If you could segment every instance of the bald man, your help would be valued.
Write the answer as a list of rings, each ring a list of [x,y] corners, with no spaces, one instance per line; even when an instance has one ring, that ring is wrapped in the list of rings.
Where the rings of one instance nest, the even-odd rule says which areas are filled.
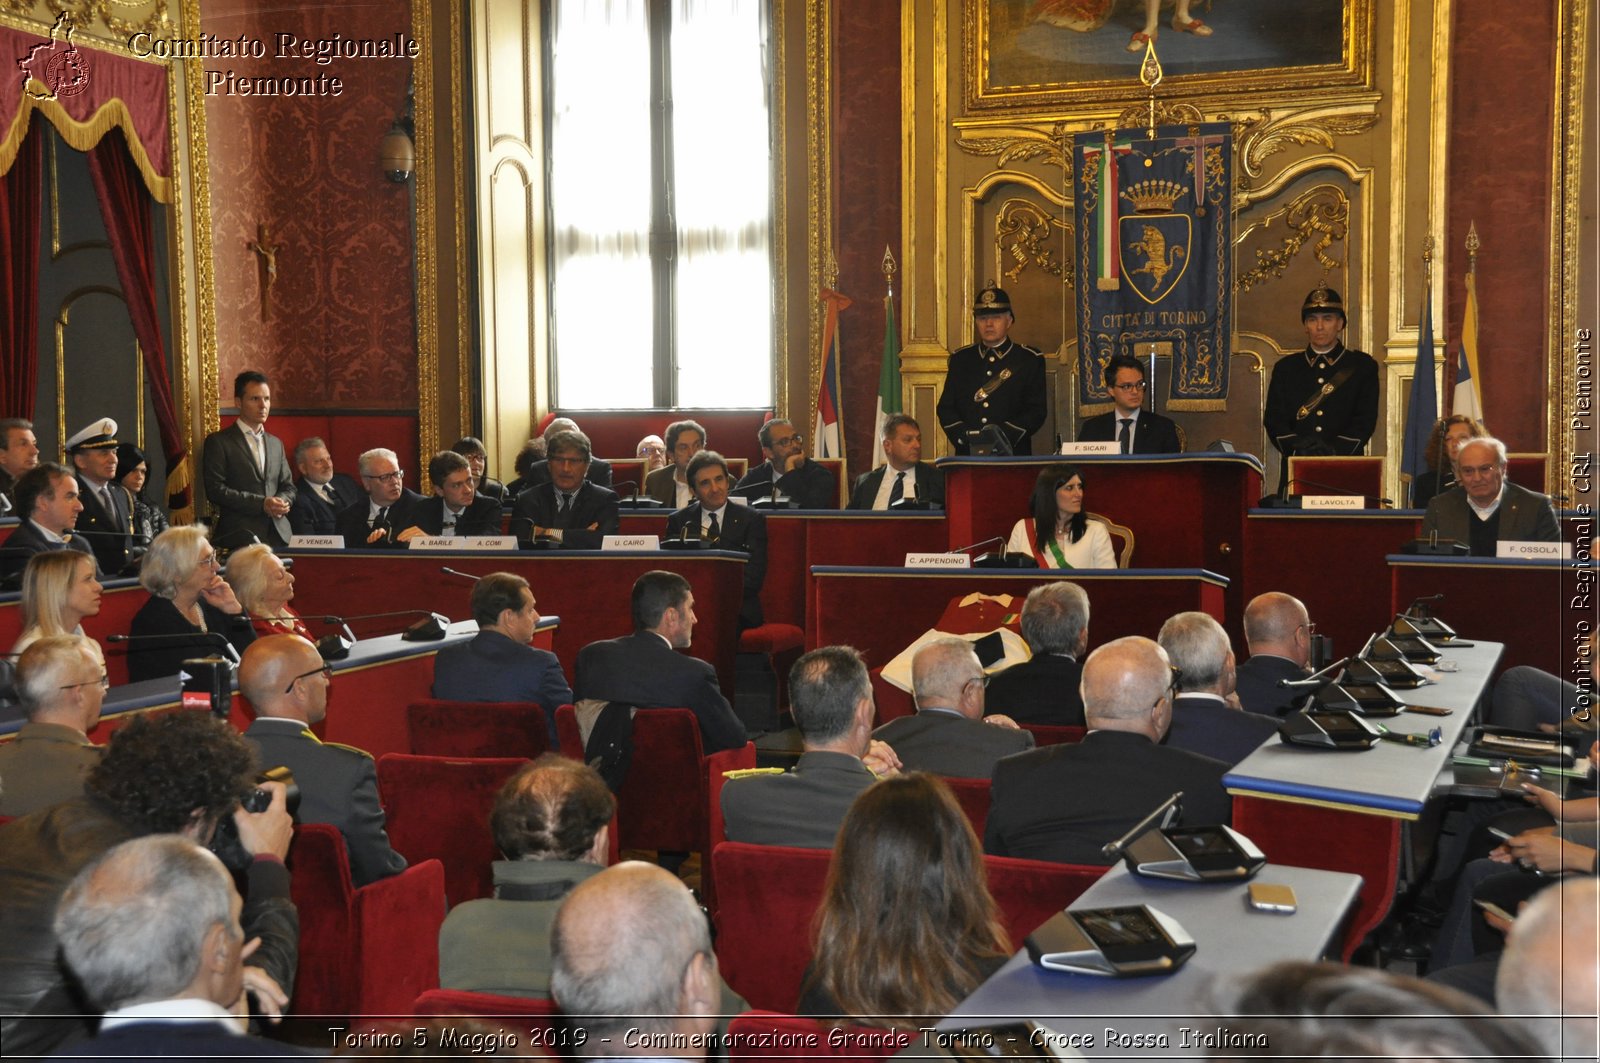
[[[1280,680],[1299,680],[1311,675],[1308,665],[1315,628],[1304,605],[1296,597],[1280,592],[1268,592],[1256,597],[1247,605],[1244,616],[1244,631],[1251,656],[1236,670],[1236,692],[1242,708],[1248,712],[1277,716],[1289,714],[1305,694],[1279,686]]]
[[[239,668],[240,690],[258,714],[244,736],[257,749],[262,767],[288,767],[300,789],[301,801],[297,817],[300,822],[331,824],[339,829],[346,842],[353,881],[357,887],[400,872],[407,866],[405,858],[393,850],[387,837],[372,756],[360,749],[319,740],[310,728],[325,719],[332,674],[312,643],[294,634],[260,637],[247,648]]]
[[[1004,759],[996,767],[992,783],[992,803],[985,830],[986,853],[1075,864],[1107,865],[1100,847],[1120,837],[1176,791],[1183,791],[1181,823],[1189,826],[1227,824],[1232,804],[1221,783],[1227,763],[1159,744],[1171,724],[1173,675],[1166,653],[1152,640],[1134,635],[1107,643],[1090,655],[1084,665],[1081,689],[1089,731],[1081,744],[1051,746]]]
[[[656,866],[632,860],[607,869],[579,884],[561,905],[551,932],[552,996],[572,1024],[588,1034],[574,1054],[591,1058],[641,1057],[698,1060],[706,1057],[716,1022],[721,988],[706,919],[684,882]]]
[[[998,759],[1034,748],[1034,736],[1003,713],[984,717],[987,677],[970,641],[952,636],[934,640],[919,648],[912,661],[913,684],[917,713],[892,720],[876,730],[873,737],[893,747],[904,769],[929,772],[947,777],[989,779]]]

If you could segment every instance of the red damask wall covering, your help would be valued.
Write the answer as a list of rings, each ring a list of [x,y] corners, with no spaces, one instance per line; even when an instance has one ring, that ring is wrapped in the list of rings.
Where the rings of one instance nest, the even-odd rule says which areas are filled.
[[[206,98],[218,333],[218,393],[223,408],[233,407],[232,379],[241,369],[262,369],[274,379],[274,404],[285,409],[413,410],[417,403],[410,185],[389,183],[378,170],[378,144],[403,105],[412,63],[402,60],[337,58],[322,66],[313,59],[277,56],[279,32],[304,40],[387,39],[410,32],[409,2],[378,0],[333,4],[296,0],[265,5],[256,0],[217,0],[204,5],[202,29],[215,37],[260,42],[267,55],[260,59],[208,58],[206,71],[248,77],[340,78],[341,95],[265,96],[230,94],[224,81]],[[250,249],[261,222],[268,224],[277,266],[268,319],[261,319],[259,256]]]

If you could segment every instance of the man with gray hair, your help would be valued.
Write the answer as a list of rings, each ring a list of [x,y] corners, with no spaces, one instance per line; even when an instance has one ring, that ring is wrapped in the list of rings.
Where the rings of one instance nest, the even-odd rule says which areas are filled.
[[[552,995],[573,1026],[586,1034],[575,1053],[588,1058],[646,1057],[696,1060],[706,1058],[712,1045],[722,991],[707,922],[689,889],[676,877],[658,867],[631,860],[599,873],[573,888],[557,913],[551,935]]]
[[[991,679],[987,693],[988,711],[1003,712],[1022,724],[1041,724],[1057,726],[1084,726],[1083,704],[1079,692],[1081,673],[1080,659],[1086,648],[1090,608],[1088,596],[1079,585],[1065,581],[1058,581],[1035,587],[1026,598],[1020,617],[1021,633],[1031,649],[1032,659],[1001,671]]]
[[[1221,782],[1228,766],[1220,761],[1160,745],[1171,720],[1171,691],[1176,681],[1164,649],[1147,638],[1132,635],[1103,645],[1086,659],[1081,688],[1089,731],[1082,743],[1055,745],[1004,759],[997,764],[992,782],[992,803],[985,830],[986,853],[1095,866],[1109,863],[1100,848],[1121,836],[1175,792],[1183,792],[1181,821],[1185,826],[1228,824],[1232,803]]]
[[[329,448],[321,438],[313,436],[301,440],[294,449],[293,461],[301,476],[288,517],[293,535],[330,535],[335,533],[338,513],[363,500],[364,494],[360,485],[347,474],[336,472]]]
[[[1543,891],[1522,909],[1512,924],[1495,980],[1495,1001],[1500,1011],[1509,1016],[1527,1016],[1524,1020],[1554,1059],[1593,1060],[1600,1054],[1600,1032],[1597,1028],[1596,1009],[1600,994],[1600,882],[1591,876],[1571,878]]]
[[[843,819],[854,799],[883,775],[895,774],[901,767],[893,749],[871,735],[875,711],[869,675],[861,655],[849,646],[828,646],[804,654],[792,668],[789,678],[791,707],[805,750],[789,772],[765,772],[727,782],[720,798],[728,840],[809,848],[832,848]]]
[[[1276,722],[1265,716],[1241,711],[1234,693],[1236,684],[1235,658],[1226,632],[1214,618],[1203,612],[1183,612],[1168,619],[1159,631],[1158,642],[1180,674],[1171,723],[1164,745],[1211,757],[1233,766],[1276,735]]]
[[[1434,536],[1467,544],[1471,555],[1495,557],[1498,542],[1560,542],[1560,526],[1549,498],[1506,481],[1507,453],[1504,443],[1492,437],[1474,437],[1460,444],[1456,459],[1458,486],[1435,496],[1429,503],[1422,525],[1422,538]]]
[[[600,487],[609,488],[613,485],[613,471],[609,461],[591,456],[582,478]],[[559,433],[575,433],[582,435],[587,446],[589,437],[582,433],[576,421],[566,417],[556,417],[545,427],[540,438],[546,443],[546,453],[551,455],[550,444]],[[531,462],[519,493],[552,481],[553,473],[547,457]]]
[[[588,479],[586,473],[593,462],[591,442],[585,434],[574,429],[547,434],[547,479],[524,489],[518,494],[512,510],[512,526],[519,538],[551,541],[565,548],[598,549],[606,536],[617,534],[619,526],[619,499],[615,492]]]
[[[758,441],[767,459],[739,480],[734,493],[752,499],[782,496],[790,499],[802,509],[836,509],[839,505],[839,486],[832,471],[807,459],[804,436],[787,419],[775,418],[764,423],[758,431]]]
[[[1266,592],[1248,602],[1244,614],[1243,625],[1250,656],[1236,671],[1236,692],[1242,708],[1247,712],[1281,717],[1293,710],[1303,694],[1280,685],[1281,680],[1301,680],[1312,674],[1308,667],[1315,630],[1305,606],[1296,597],[1280,592]]]
[[[361,454],[358,461],[362,485],[368,496],[341,511],[336,520],[336,529],[343,537],[347,548],[383,548],[400,547],[426,534],[420,524],[420,509],[425,501],[424,497],[404,486],[404,471],[400,468],[396,453],[386,448],[375,448]]]
[[[665,467],[649,473],[645,482],[645,492],[663,505],[677,511],[695,501],[695,493],[687,475],[688,462],[698,453],[709,446],[705,428],[694,420],[686,419],[669,424],[666,430],[664,442],[669,463]]]
[[[243,963],[259,942],[247,942],[240,921],[242,902],[230,875],[218,858],[188,839],[170,834],[148,836],[118,844],[83,869],[66,890],[53,922],[63,955],[90,999],[105,1011],[97,1037],[68,1046],[59,1056],[110,1058],[206,1057],[303,1055],[305,1050],[244,1036],[248,1011],[245,992],[279,992]]]
[[[970,641],[952,636],[932,640],[918,649],[912,661],[913,684],[917,713],[895,719],[874,731],[874,737],[894,748],[905,770],[924,771],[947,777],[988,779],[1000,758],[1034,748],[1033,734],[1021,729],[1011,717],[999,714],[984,716],[985,689],[988,679]]]
[[[97,725],[107,687],[105,667],[99,645],[82,635],[65,635],[41,638],[28,647],[17,662],[17,692],[27,720],[14,740],[0,747],[0,815],[16,818],[82,795],[86,776],[100,761],[103,750],[90,742],[87,733]]]

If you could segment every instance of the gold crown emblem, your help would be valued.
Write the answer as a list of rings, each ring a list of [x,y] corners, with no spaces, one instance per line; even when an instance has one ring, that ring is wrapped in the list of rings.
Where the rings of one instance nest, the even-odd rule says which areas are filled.
[[[1155,214],[1171,212],[1173,204],[1187,193],[1187,187],[1178,182],[1167,180],[1146,180],[1132,185],[1122,192],[1122,197],[1132,204],[1136,213],[1145,214]]]
[[[990,290],[986,290],[981,294],[979,302],[983,305],[993,305],[996,301],[996,296],[994,291]]]
[[[1313,305],[1326,305],[1332,301],[1331,291],[1324,287],[1319,287],[1312,292],[1308,301]]]

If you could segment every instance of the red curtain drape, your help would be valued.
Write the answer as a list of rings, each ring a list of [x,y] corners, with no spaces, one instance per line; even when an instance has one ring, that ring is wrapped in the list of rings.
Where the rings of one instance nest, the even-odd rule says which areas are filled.
[[[0,416],[33,417],[36,396],[38,361],[38,273],[42,185],[42,136],[37,129],[21,143],[14,166],[0,180],[0,315]]]
[[[166,356],[158,322],[151,199],[120,130],[105,136],[86,154],[121,285],[145,362],[167,468],[168,504],[175,518],[191,505],[191,473],[171,392]]]

